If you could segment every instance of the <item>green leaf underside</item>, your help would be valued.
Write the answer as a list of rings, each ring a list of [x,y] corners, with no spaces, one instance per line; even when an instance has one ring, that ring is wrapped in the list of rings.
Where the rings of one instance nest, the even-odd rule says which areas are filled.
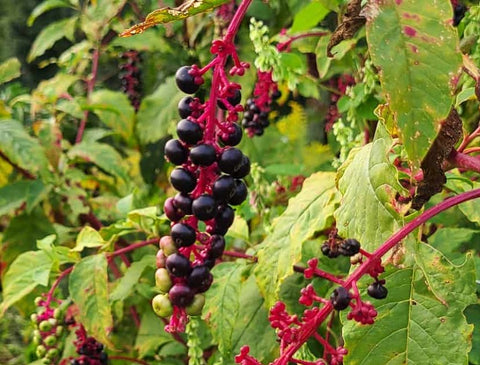
[[[339,196],[335,188],[335,174],[326,172],[319,172],[306,179],[300,193],[289,201],[289,205],[284,213],[273,222],[272,232],[260,246],[258,253],[258,264],[255,269],[257,283],[264,298],[266,307],[270,308],[277,300],[281,284],[293,271],[293,265],[299,262],[301,258],[301,248],[303,243],[314,235],[314,233],[324,229],[332,223],[333,213],[339,200]]]
[[[418,254],[426,261],[422,272],[417,265],[401,269],[390,268],[384,276],[389,293],[385,300],[371,300],[379,312],[374,325],[364,326],[352,321],[347,321],[344,326],[345,345],[349,350],[349,354],[345,359],[345,365],[368,364],[430,364],[466,364],[471,343],[472,326],[467,324],[463,311],[465,307],[476,301],[475,290],[475,270],[473,261],[470,256],[459,267],[446,260],[442,254],[426,244],[421,243]],[[445,301],[444,305],[429,289],[428,282]]]
[[[32,26],[35,20],[41,15],[50,10],[57,8],[63,8],[72,6],[66,1],[64,0],[45,0],[36,6],[33,10],[28,19],[27,24],[28,26]]]
[[[86,257],[75,266],[69,277],[69,289],[72,299],[79,309],[79,320],[85,327],[88,333],[103,343],[110,344],[110,340],[108,336],[113,327],[113,322],[108,299],[108,293],[107,260],[105,254],[99,254]]]
[[[52,268],[53,263],[50,257],[43,251],[28,251],[18,256],[10,266],[2,281],[3,293],[3,301],[0,306],[0,316],[4,313],[7,308],[34,290],[37,285],[47,286],[50,272]]]
[[[459,50],[456,30],[451,26],[452,9],[449,1],[388,0],[380,2],[372,2],[367,11],[367,39],[373,62],[380,70],[381,84],[390,108],[394,113],[399,132],[410,160],[418,166],[436,137],[442,122],[447,116],[454,101],[452,93],[455,85],[452,81],[460,70],[462,60]],[[422,11],[428,8],[428,13]]]
[[[399,226],[401,219],[400,213],[396,212],[392,204],[394,200],[396,192],[404,192],[403,188],[398,181],[396,168],[389,162],[387,154],[392,145],[392,141],[380,123],[374,141],[358,150],[354,156],[349,159],[339,171],[341,175],[338,185],[342,196],[342,203],[335,213],[337,224],[340,236],[357,239],[365,250],[372,251],[388,238]]]
[[[80,232],[77,237],[76,242],[76,246],[71,250],[81,252],[85,248],[89,247],[90,248],[102,246],[105,242],[103,238],[98,231],[93,228],[89,226],[85,226]]]
[[[155,10],[147,15],[145,21],[134,26],[123,32],[120,36],[130,36],[144,32],[147,29],[158,24],[164,24],[172,21],[181,20],[200,13],[206,12],[229,1],[227,0],[188,0],[178,7],[174,8],[167,7]]]
[[[16,58],[10,58],[0,64],[0,84],[2,84],[18,77],[21,75],[21,69],[20,71],[21,66],[20,61]]]

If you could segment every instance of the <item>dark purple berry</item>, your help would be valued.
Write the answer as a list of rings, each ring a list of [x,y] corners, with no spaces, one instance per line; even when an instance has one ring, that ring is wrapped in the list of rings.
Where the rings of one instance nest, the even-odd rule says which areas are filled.
[[[204,194],[195,199],[192,204],[192,211],[196,218],[200,220],[205,221],[209,220],[215,217],[217,213],[216,208],[217,204],[214,198],[210,195]]]
[[[171,229],[171,236],[176,247],[186,247],[191,246],[195,242],[196,238],[196,231],[190,225],[183,223],[176,223]]]
[[[199,124],[196,123],[187,119],[183,119],[178,122],[176,131],[179,138],[184,142],[188,144],[193,145],[200,141],[203,137],[203,131]]]
[[[194,289],[197,293],[201,293],[206,291],[212,285],[213,277],[208,267],[203,265],[201,265],[193,268],[187,280],[188,286]]]
[[[275,90],[272,94],[272,99],[274,99],[275,100],[280,98],[281,96],[281,92],[279,90]]]
[[[168,219],[175,222],[180,220],[186,214],[181,210],[176,208],[174,200],[174,198],[167,198],[164,204],[164,211]]]
[[[360,250],[360,244],[357,240],[353,239],[349,238],[351,239],[345,239],[339,246],[339,253],[345,256],[353,256],[357,254]]]
[[[190,96],[186,96],[179,101],[178,106],[178,111],[181,118],[186,118],[191,115],[192,111],[190,104],[193,100],[194,99]]]
[[[209,166],[216,161],[216,150],[212,145],[208,144],[201,144],[194,147],[190,150],[190,158],[193,163],[200,166]]]
[[[198,91],[200,85],[195,83],[195,77],[189,74],[191,67],[189,66],[181,66],[177,71],[175,75],[175,80],[178,88],[183,92],[188,94],[192,94]]]
[[[167,257],[166,262],[166,268],[170,274],[176,277],[185,277],[189,275],[192,269],[189,259],[181,254],[175,253]]]
[[[377,281],[373,283],[368,286],[367,291],[368,295],[376,299],[383,299],[387,297],[388,292],[387,288]]]
[[[218,178],[214,183],[212,189],[212,195],[216,200],[221,202],[228,201],[232,196],[234,194],[235,184],[234,178],[228,175],[223,175]]]
[[[224,236],[228,231],[229,227],[218,225],[215,222],[212,227],[206,229],[209,234],[215,235],[219,235]]]
[[[220,137],[220,142],[228,146],[234,146],[239,144],[243,136],[243,132],[241,127],[237,124],[235,123],[231,125],[234,129],[233,132],[229,133],[226,137],[222,135]]]
[[[177,283],[170,289],[169,294],[169,298],[172,304],[179,307],[185,307],[189,305],[193,300],[194,296],[194,292],[191,288],[186,285],[182,283]]]
[[[337,246],[335,246],[331,247],[328,241],[325,241],[322,246],[321,249],[322,253],[326,256],[330,258],[335,258],[339,256],[340,254],[338,251],[338,250]]]
[[[177,190],[183,193],[189,193],[195,188],[196,184],[196,179],[194,175],[188,171],[182,168],[176,168],[171,172],[170,177],[170,181],[173,187]]]
[[[222,205],[218,207],[217,214],[215,218],[215,223],[216,227],[224,227],[229,228],[233,223],[235,215],[234,210],[228,205]]]
[[[236,169],[230,174],[235,178],[242,178],[248,175],[250,171],[250,161],[248,157],[244,155],[242,159],[242,161],[240,165],[238,165]]]
[[[330,299],[332,303],[334,308],[337,310],[342,310],[346,309],[349,305],[351,299],[350,295],[347,290],[343,287],[337,287],[332,294]]]
[[[238,205],[242,203],[247,197],[248,193],[247,188],[245,184],[242,180],[236,179],[235,180],[235,188],[234,193],[230,199],[228,204],[234,205]]]
[[[240,150],[236,148],[229,148],[224,150],[220,156],[218,161],[218,165],[221,171],[230,174],[234,173],[238,170],[241,165],[243,161],[244,154]]]
[[[164,153],[166,157],[172,164],[176,165],[180,165],[186,162],[189,154],[189,149],[182,145],[182,144],[179,140],[171,139],[165,145]]]
[[[461,21],[464,17],[467,10],[468,10],[466,6],[463,4],[457,4],[454,8],[453,26],[455,27],[458,26]]]
[[[223,236],[219,235],[212,235],[211,237],[210,246],[208,250],[208,258],[216,259],[217,258],[221,257],[224,251],[225,247],[225,240]]]
[[[212,269],[214,267],[216,260],[213,258],[208,258],[204,260],[203,264],[210,269]]]
[[[174,204],[177,209],[180,209],[185,215],[189,215],[192,214],[192,204],[193,200],[192,199],[189,195],[181,193],[179,193],[175,195],[174,200]]]

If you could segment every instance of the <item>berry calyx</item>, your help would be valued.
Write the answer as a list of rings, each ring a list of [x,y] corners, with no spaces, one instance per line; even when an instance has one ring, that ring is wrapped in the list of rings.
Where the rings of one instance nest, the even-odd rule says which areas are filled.
[[[388,290],[380,281],[376,281],[368,286],[367,291],[368,295],[376,299],[382,299],[386,298],[388,294]]]
[[[177,71],[175,75],[175,79],[177,86],[181,91],[190,94],[192,94],[199,90],[200,85],[195,82],[195,77],[190,74],[191,66],[181,66]]]
[[[347,290],[343,287],[337,287],[332,294],[330,299],[334,308],[337,310],[342,310],[346,309],[349,305],[351,298],[351,297]]]

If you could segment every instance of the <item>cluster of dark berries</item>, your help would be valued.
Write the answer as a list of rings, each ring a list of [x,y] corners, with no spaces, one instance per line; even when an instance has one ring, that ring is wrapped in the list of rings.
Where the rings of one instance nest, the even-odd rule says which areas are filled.
[[[108,365],[108,356],[104,349],[103,344],[99,343],[96,339],[92,337],[87,335],[85,328],[80,324],[75,332],[77,337],[74,343],[77,352],[80,356],[75,359],[71,359],[70,362],[71,365]]]
[[[336,90],[336,92],[330,92],[330,103],[326,117],[325,129],[327,132],[331,130],[336,121],[341,117],[337,104],[339,99],[346,93],[347,87],[355,85],[355,79],[350,75],[346,74],[335,77],[333,77],[329,80],[328,85],[331,89]]]
[[[160,250],[157,256],[156,286],[161,293],[154,298],[152,304],[155,311],[159,316],[166,317],[173,314],[170,329],[177,328],[183,310],[186,314],[195,315],[200,314],[205,300],[203,294],[210,286],[213,280],[210,270],[223,253],[225,246],[224,236],[234,221],[234,211],[232,206],[241,204],[247,197],[247,188],[243,179],[250,171],[250,160],[239,149],[232,147],[239,143],[242,137],[242,130],[236,122],[238,118],[238,112],[244,109],[239,105],[241,98],[239,85],[232,83],[224,86],[215,105],[208,101],[204,104],[197,98],[190,96],[185,97],[179,102],[178,109],[181,118],[176,129],[178,139],[172,139],[165,144],[165,158],[177,167],[170,173],[170,182],[178,192],[175,196],[167,199],[164,204],[164,213],[172,221],[171,234],[160,239]],[[176,82],[179,89],[188,94],[194,94],[203,82],[199,69],[195,66],[183,66],[176,72]],[[225,120],[211,120],[212,115],[218,115],[211,110],[217,107],[227,112]],[[205,232],[201,232],[198,224],[200,220],[205,223]]]
[[[37,345],[36,350],[36,356],[46,365],[56,364],[60,356],[63,345],[64,328],[62,325],[64,314],[63,308],[60,307],[61,301],[56,299],[45,299],[38,297],[34,300],[37,307],[37,312],[31,315],[31,320],[35,326],[35,329],[33,333],[33,342]]]
[[[460,24],[461,21],[464,17],[468,9],[467,6],[457,0],[451,0],[451,2],[453,9],[453,26],[456,27]]]
[[[267,72],[257,71],[257,81],[254,90],[253,97],[248,99],[246,103],[242,124],[250,137],[263,135],[265,128],[269,126],[269,113],[272,107],[272,103],[280,97],[281,93],[278,89],[278,84],[272,80],[272,72]]]
[[[132,50],[125,52],[121,55],[121,59],[125,62],[120,65],[121,72],[119,74],[121,82],[121,86],[122,90],[128,97],[133,107],[138,111],[140,105],[141,99],[141,87],[140,70],[138,66],[140,61],[139,52]]]
[[[341,255],[349,257],[353,256],[360,252],[361,247],[359,242],[354,239],[350,238],[341,241],[333,240],[330,239],[324,242],[321,248],[323,254],[330,258],[335,258]]]

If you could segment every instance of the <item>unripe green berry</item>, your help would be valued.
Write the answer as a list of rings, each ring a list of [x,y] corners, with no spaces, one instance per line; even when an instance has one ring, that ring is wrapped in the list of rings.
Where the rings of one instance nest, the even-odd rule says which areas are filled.
[[[40,345],[41,343],[41,337],[39,336],[34,336],[33,339],[33,343],[36,345]]]
[[[172,286],[172,281],[168,272],[166,268],[161,268],[156,271],[155,275],[156,287],[161,291],[164,293],[168,293],[169,290]]]
[[[41,334],[39,330],[37,329],[36,328],[33,332],[33,336],[36,337],[41,337]]]
[[[59,353],[58,349],[54,348],[52,348],[47,352],[46,356],[48,359],[53,360],[58,357]]]
[[[40,297],[36,297],[34,300],[35,305],[38,307],[40,304],[40,303],[43,299]]]
[[[52,327],[57,325],[58,321],[54,318],[50,318],[48,319],[49,323],[53,326]]]
[[[57,308],[54,310],[53,317],[58,320],[63,319],[64,315],[63,309],[62,311],[60,308]]]
[[[177,253],[178,251],[177,247],[175,245],[171,236],[164,236],[160,239],[160,243],[159,245],[160,247],[163,251],[165,256],[168,256],[174,253]]]
[[[155,313],[157,315],[161,317],[169,317],[173,312],[173,308],[168,296],[168,294],[159,294],[154,297],[152,301],[152,306]]]
[[[38,320],[38,315],[36,313],[32,313],[34,314],[31,314],[30,318],[32,322],[32,323],[36,324]]]
[[[52,329],[52,325],[49,321],[45,320],[41,322],[40,321],[39,327],[40,331],[45,332],[50,331]]]
[[[51,360],[47,358],[43,358],[42,363],[44,365],[52,365],[52,361]]]
[[[196,294],[194,297],[193,301],[190,305],[186,307],[186,313],[189,315],[195,316],[200,315],[202,314],[202,310],[205,304],[205,296],[201,294]]]
[[[44,357],[46,353],[46,349],[45,346],[41,345],[40,345],[38,346],[37,346],[36,350],[36,354],[38,358],[40,358]]]
[[[57,341],[57,340],[55,335],[49,335],[44,339],[44,343],[48,346],[50,347],[55,345]]]
[[[63,332],[63,326],[59,326],[55,328],[57,329],[56,330],[55,333],[57,337],[61,336]]]

